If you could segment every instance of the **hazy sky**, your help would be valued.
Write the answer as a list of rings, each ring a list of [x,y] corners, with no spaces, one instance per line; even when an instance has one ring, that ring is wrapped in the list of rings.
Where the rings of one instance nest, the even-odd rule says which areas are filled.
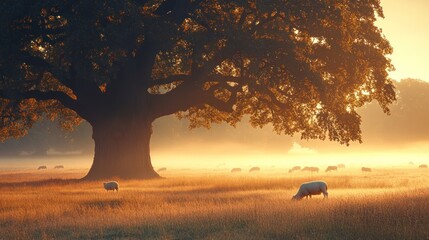
[[[429,63],[428,59],[429,53],[429,0],[380,0],[384,11],[385,19],[378,20],[377,25],[382,28],[384,34],[390,42],[394,49],[394,52],[391,58],[396,70],[389,75],[394,79],[399,80],[406,78],[414,78],[429,81]]]

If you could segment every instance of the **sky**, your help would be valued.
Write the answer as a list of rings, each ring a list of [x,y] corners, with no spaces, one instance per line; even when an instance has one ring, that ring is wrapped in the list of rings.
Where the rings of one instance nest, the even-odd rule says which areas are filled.
[[[394,50],[393,54],[390,56],[395,67],[396,71],[389,73],[390,77],[396,80],[400,80],[406,78],[411,78],[420,79],[425,81],[429,81],[429,62],[427,59],[429,55],[429,46],[427,45],[429,41],[429,0],[380,0],[384,11],[385,18],[377,21],[377,25],[381,28],[383,33],[390,42]]]

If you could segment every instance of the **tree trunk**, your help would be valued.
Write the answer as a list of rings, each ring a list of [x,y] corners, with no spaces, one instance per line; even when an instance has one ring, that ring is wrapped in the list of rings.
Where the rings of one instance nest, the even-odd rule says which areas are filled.
[[[93,137],[95,144],[95,151],[94,160],[89,172],[84,178],[84,180],[111,179],[148,179],[161,177],[154,171],[151,163],[150,152],[150,139],[152,132],[152,121],[141,121],[141,119],[126,119],[126,121],[122,120],[115,120],[92,123],[93,131]]]

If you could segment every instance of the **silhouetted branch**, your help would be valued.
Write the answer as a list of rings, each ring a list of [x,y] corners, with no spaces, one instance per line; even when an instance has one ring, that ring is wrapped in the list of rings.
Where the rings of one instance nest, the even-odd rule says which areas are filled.
[[[33,98],[37,100],[56,100],[58,101],[66,107],[71,109],[74,110],[78,110],[78,105],[77,101],[73,99],[65,93],[60,91],[43,91],[33,90],[22,92],[23,91],[13,90],[0,90],[0,98],[8,99],[12,100],[29,99]]]
[[[185,81],[190,81],[192,80],[192,76],[190,75],[186,75],[183,74],[179,75],[175,75],[167,77],[168,78],[152,80],[148,85],[149,88],[152,87],[159,85],[163,85],[172,83],[176,82]]]
[[[149,83],[149,88],[155,86],[168,84],[176,82],[183,82],[187,81],[202,82],[199,76],[187,75],[182,74],[178,75],[175,75],[167,77],[168,78],[153,80],[153,81]],[[204,77],[206,83],[207,82],[224,82],[222,83],[231,82],[238,83],[243,82],[244,79],[240,77],[225,76],[217,74],[216,74]]]

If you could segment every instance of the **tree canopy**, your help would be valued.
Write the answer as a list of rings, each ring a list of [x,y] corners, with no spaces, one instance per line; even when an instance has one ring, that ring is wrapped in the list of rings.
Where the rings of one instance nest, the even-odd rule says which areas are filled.
[[[342,0],[278,0],[272,1],[250,0],[142,0],[80,1],[56,0],[38,1],[24,0],[20,1],[6,0],[0,3],[0,83],[1,139],[23,136],[32,125],[43,116],[52,119],[59,118],[62,126],[70,129],[85,119],[95,128],[109,119],[132,127],[172,113],[190,120],[190,127],[209,127],[212,122],[227,122],[234,125],[245,115],[250,116],[250,123],[255,127],[271,124],[276,132],[291,135],[299,132],[304,139],[327,139],[347,144],[351,141],[361,141],[360,117],[356,112],[357,108],[376,99],[384,111],[388,113],[388,105],[395,100],[394,87],[387,74],[393,67],[388,56],[393,50],[379,28],[374,25],[377,17],[384,17],[379,0],[346,1]],[[138,119],[131,124],[125,123],[131,119]]]

